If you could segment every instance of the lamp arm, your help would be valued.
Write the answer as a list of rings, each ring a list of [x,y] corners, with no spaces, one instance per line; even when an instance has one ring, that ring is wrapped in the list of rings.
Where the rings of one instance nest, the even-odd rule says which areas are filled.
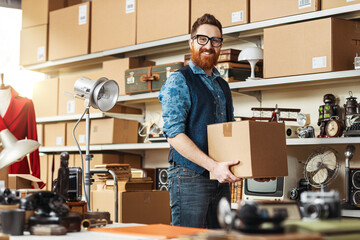
[[[82,184],[85,197],[87,203],[89,203],[89,197],[90,197],[87,193],[85,187],[85,185],[84,168],[85,170],[84,165],[83,156],[80,145],[79,144],[76,138],[75,131],[76,128],[80,122],[83,118],[85,114],[89,111],[89,106],[87,106],[84,111],[83,113],[78,120],[75,125],[72,132],[72,135],[76,144],[77,148],[78,148],[81,160],[81,166],[83,170],[82,173]],[[90,211],[90,204],[88,204],[87,207],[88,211]]]

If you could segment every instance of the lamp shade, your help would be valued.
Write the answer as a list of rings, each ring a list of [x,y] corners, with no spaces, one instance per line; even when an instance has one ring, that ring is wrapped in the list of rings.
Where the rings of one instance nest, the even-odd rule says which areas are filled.
[[[251,48],[246,48],[241,51],[238,57],[239,62],[240,61],[247,60],[249,63],[251,67],[251,76],[246,80],[250,80],[261,79],[255,77],[255,66],[257,62],[261,59],[263,59],[263,51],[261,48],[257,47],[249,47]]]
[[[85,77],[81,77],[77,79],[74,85],[74,89],[75,93],[82,97],[88,98],[91,106],[102,111],[107,111],[114,107],[117,101],[119,93],[119,87],[116,81],[108,79],[104,77],[99,79],[96,81],[89,79]]]
[[[251,48],[246,48],[241,51],[238,58],[239,61],[248,60],[258,60],[263,59],[263,50],[261,48],[255,47],[249,47]]]
[[[22,160],[25,156],[26,155],[36,150],[40,145],[37,141],[28,139],[22,140],[17,140],[15,136],[7,129],[4,129],[4,130],[0,132],[0,138],[3,146],[3,150],[0,154],[0,169],[12,164],[13,163]]]

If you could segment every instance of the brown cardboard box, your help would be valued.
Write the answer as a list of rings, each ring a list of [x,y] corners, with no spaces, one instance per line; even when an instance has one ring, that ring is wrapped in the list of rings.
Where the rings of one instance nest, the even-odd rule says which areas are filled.
[[[64,122],[60,122],[56,123],[48,123],[44,124],[44,139],[43,146],[66,146],[66,123]]]
[[[55,10],[65,7],[65,1],[61,0],[23,0],[21,1],[22,13],[22,28],[26,28],[35,26],[39,25],[48,24],[49,12]]]
[[[86,124],[85,120],[81,121],[80,121],[75,130],[75,136],[77,140],[79,145],[85,145],[86,143]],[[66,132],[67,130],[66,137],[66,145],[69,146],[76,146],[76,143],[73,137],[73,129],[76,123],[76,121],[72,121],[70,122],[66,122]]]
[[[320,10],[320,0],[307,1],[291,0],[250,0],[250,22],[254,22],[293,15],[295,15]]]
[[[76,98],[69,97],[66,93],[74,94],[74,85],[77,79],[81,77],[86,77],[95,81],[103,76],[103,72],[92,72],[88,73],[74,75],[60,76],[59,85],[59,98],[58,115],[67,115],[82,114],[85,109],[84,100]],[[100,110],[93,108],[91,108],[89,113],[100,112]]]
[[[35,177],[30,174],[9,174],[8,177],[9,182],[9,186],[7,186],[11,189],[31,189],[34,182],[41,182],[41,179]]]
[[[43,124],[38,124],[36,125],[37,129],[37,141],[41,144],[39,145],[43,146],[44,138],[44,128]]]
[[[264,78],[316,73],[347,70],[354,69],[353,62],[357,52],[360,52],[360,46],[357,39],[360,39],[360,26],[354,21],[350,21],[332,18],[323,19],[292,24],[264,29]]]
[[[135,6],[129,7],[125,4],[129,1],[123,0],[92,0],[91,23],[91,53],[112,49],[118,48],[131,45],[135,45],[136,23],[136,15]]]
[[[161,39],[184,35],[189,33],[190,9],[190,0],[138,0],[137,19],[137,29],[136,40],[137,44]]]
[[[140,155],[130,154],[126,154],[123,153],[119,154],[119,161],[118,163],[130,164],[131,168],[141,168],[142,166],[142,157]]]
[[[56,116],[58,112],[58,106],[59,84],[59,79],[57,78],[51,78],[53,79],[48,79],[41,81],[36,82],[36,83],[33,90],[33,95],[32,102],[33,100],[36,116],[37,117],[41,117]]]
[[[115,163],[119,163],[119,155],[117,154],[106,154],[100,153],[102,154],[93,154],[93,158],[90,162],[90,169],[94,169],[95,167],[95,165],[110,164]],[[80,154],[76,154],[75,157],[75,166],[78,167],[82,167],[81,163],[81,159]],[[85,153],[83,156],[84,160],[84,165],[85,163]]]
[[[106,118],[104,119],[93,119],[91,123],[90,138],[90,144],[111,144],[132,143],[137,143],[138,135],[138,121],[120,119],[110,118]]]
[[[119,192],[119,203],[118,210],[119,222],[124,223],[133,223],[154,224],[159,223],[166,224],[170,224],[170,197],[168,191],[135,191],[133,192]],[[100,211],[109,211],[112,220],[114,220],[114,191],[110,190],[91,191],[91,198],[92,209],[96,209]]]
[[[241,161],[238,165],[231,167],[231,171],[237,176],[243,178],[254,178],[288,176],[286,141],[284,133],[285,129],[284,124],[270,122],[244,121],[239,122],[233,122],[208,125],[208,136],[209,156],[219,162],[232,161]]]
[[[54,60],[72,57],[82,55],[89,54],[90,19],[90,2],[80,4],[68,7],[54,11],[50,12],[49,31],[49,60]]]
[[[117,82],[119,86],[119,95],[126,95],[125,92],[125,70],[133,68],[152,66],[154,66],[156,62],[146,60],[143,58],[121,58],[123,59],[118,59],[114,60],[106,61],[103,62],[103,70],[104,76]]]
[[[20,43],[20,65],[27,65],[36,64],[48,61],[48,34],[47,36],[48,24],[26,28],[21,30]]]
[[[65,0],[65,3],[67,7],[83,3],[84,2],[86,1],[80,0]]]
[[[220,2],[217,0],[191,0],[191,19],[190,24],[193,24],[197,18],[201,17],[204,13],[209,13],[215,16],[221,23],[223,27],[227,27],[247,23],[249,23],[249,0],[224,0]]]
[[[9,168],[7,167],[0,169],[0,188],[8,188],[8,176]],[[0,149],[1,151],[1,147]]]
[[[324,10],[334,8],[345,6],[356,4],[359,4],[360,2],[360,0],[321,0],[321,10]]]

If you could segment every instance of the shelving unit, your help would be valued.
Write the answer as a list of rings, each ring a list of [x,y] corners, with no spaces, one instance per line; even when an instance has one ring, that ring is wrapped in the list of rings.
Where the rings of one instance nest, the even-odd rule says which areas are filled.
[[[121,57],[144,56],[156,53],[166,53],[171,54],[172,51],[183,50],[188,48],[187,40],[189,39],[189,34],[141,44],[139,44],[95,53],[33,65],[26,66],[25,69],[48,73],[58,69],[89,65],[116,57]],[[248,81],[235,82],[229,84],[232,91],[238,93],[255,96],[261,103],[261,91],[265,90],[283,88],[292,88],[302,86],[313,86],[339,82],[350,82],[360,78],[360,70],[344,71],[312,74]],[[348,6],[296,15],[224,28],[224,45],[255,36],[259,36],[263,35],[263,29],[269,27],[333,16],[345,19],[349,19],[360,18],[360,4],[357,4]],[[91,145],[90,151],[138,151],[168,149],[169,143],[138,143],[136,144]],[[326,144],[355,144],[360,143],[360,137],[353,137],[354,138],[304,139],[287,139],[287,146],[296,146]],[[152,101],[157,101],[159,92],[148,93],[132,95],[118,96],[118,103],[142,103]],[[40,118],[36,119],[38,123],[77,120],[81,115],[72,115],[70,116],[60,116]],[[74,152],[78,151],[76,147],[71,146],[67,147],[41,147],[40,152],[48,153],[65,151]],[[91,119],[115,116],[112,114],[100,113],[91,113]],[[123,114],[120,118],[126,118],[130,117],[140,121],[144,121],[144,115],[137,115],[131,116],[127,114]],[[82,146],[82,150],[86,149]]]
[[[130,151],[152,150],[169,149],[170,145],[166,142],[160,143],[145,143],[123,144],[119,144],[97,145],[90,145],[90,151],[105,151],[103,150],[110,151],[108,150],[117,151],[127,151],[132,150]],[[300,139],[296,138],[290,139],[286,139],[287,146],[294,146],[317,145],[330,145],[353,144],[360,144],[360,137],[341,137],[339,138],[314,138]],[[67,146],[63,147],[40,147],[40,152],[46,153],[61,152],[65,151],[72,152],[77,152],[78,148],[75,146]],[[81,150],[85,152],[85,146],[81,146]]]
[[[154,53],[160,53],[179,50],[188,48],[187,41],[189,38],[189,34],[179,36],[155,41],[118,48],[69,58],[46,62],[44,63],[26,66],[25,69],[43,72],[50,72],[57,69],[62,68],[81,66],[88,64],[98,63],[112,57],[127,57],[148,55]],[[360,4],[356,4],[354,5],[346,6],[337,8],[313,12],[290,16],[273,19],[252,23],[229,27],[223,29],[224,37],[224,44],[244,37],[262,35],[262,30],[265,28],[285,24],[293,23],[301,21],[311,20],[325,17],[334,16],[345,19],[359,18]]]

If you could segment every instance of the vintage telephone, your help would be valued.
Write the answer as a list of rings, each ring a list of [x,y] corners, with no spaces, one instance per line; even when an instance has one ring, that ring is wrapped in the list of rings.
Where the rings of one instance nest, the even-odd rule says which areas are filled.
[[[80,213],[70,212],[70,209],[66,202],[65,198],[54,192],[46,191],[41,191],[39,192],[33,193],[20,200],[20,208],[26,210],[34,210],[34,215],[29,218],[29,227],[33,226],[37,224],[59,224],[65,227],[68,232],[77,231],[81,231],[81,223],[82,217]]]

